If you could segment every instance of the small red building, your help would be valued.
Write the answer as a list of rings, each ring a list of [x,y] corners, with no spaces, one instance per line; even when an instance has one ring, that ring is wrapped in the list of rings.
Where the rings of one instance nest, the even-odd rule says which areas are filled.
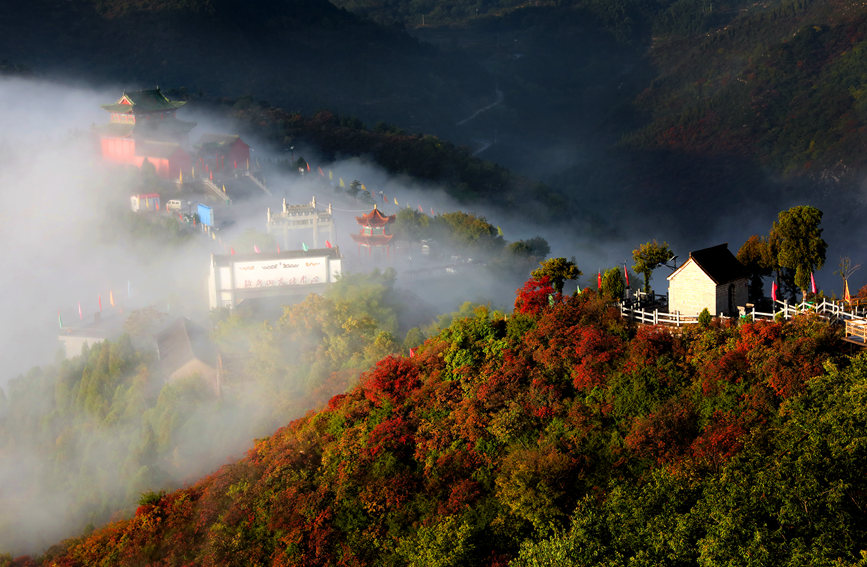
[[[366,247],[369,256],[373,247],[385,247],[388,255],[390,245],[393,235],[386,233],[386,227],[395,221],[396,215],[385,216],[374,204],[374,208],[371,212],[356,218],[357,222],[361,225],[361,229],[359,233],[350,234],[351,236],[359,245],[359,253],[362,247]]]
[[[243,141],[239,135],[221,134],[204,134],[195,145],[199,165],[203,168],[206,164],[211,171],[231,170],[240,168],[249,170],[250,152],[250,146]]]
[[[126,93],[115,103],[101,106],[110,113],[110,123],[98,127],[102,157],[106,160],[114,163],[129,164],[141,167],[145,160],[151,163],[161,177],[168,178],[178,177],[181,171],[191,169],[191,156],[182,148],[187,142],[188,133],[196,123],[176,119],[175,112],[186,102],[170,100],[157,88]]]

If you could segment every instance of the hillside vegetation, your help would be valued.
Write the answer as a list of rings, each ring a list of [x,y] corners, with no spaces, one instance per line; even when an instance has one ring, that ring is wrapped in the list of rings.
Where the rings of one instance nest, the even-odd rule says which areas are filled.
[[[44,565],[254,565],[659,565],[743,563],[783,565],[823,564],[854,565],[864,553],[867,482],[861,466],[867,454],[867,358],[845,356],[837,329],[807,314],[788,323],[761,322],[693,327],[677,335],[656,327],[631,328],[592,291],[561,299],[544,280],[529,282],[519,294],[516,311],[507,315],[482,308],[448,326],[410,357],[387,356],[364,374],[358,386],[331,399],[326,408],[295,421],[255,444],[246,457],[180,491],[144,496],[134,517],[108,525],[87,536],[65,542],[41,559]]]

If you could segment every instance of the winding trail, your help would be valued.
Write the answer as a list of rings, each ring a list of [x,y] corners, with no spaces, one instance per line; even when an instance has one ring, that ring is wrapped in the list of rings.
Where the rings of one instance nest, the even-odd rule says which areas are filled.
[[[498,88],[495,90],[496,94],[496,100],[492,103],[488,105],[474,111],[471,115],[464,119],[456,122],[456,126],[461,126],[474,119],[479,115],[497,106],[502,103],[504,99],[504,95],[502,91]]]

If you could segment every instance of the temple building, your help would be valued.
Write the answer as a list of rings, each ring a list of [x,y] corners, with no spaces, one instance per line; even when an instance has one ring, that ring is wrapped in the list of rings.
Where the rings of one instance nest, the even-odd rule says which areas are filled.
[[[229,171],[240,168],[250,170],[250,146],[243,141],[239,135],[227,134],[203,134],[195,145],[197,157],[197,162],[201,168],[207,167],[210,171],[218,172],[224,170]]]
[[[374,204],[374,208],[371,212],[356,218],[357,222],[362,226],[360,232],[351,234],[351,237],[359,244],[359,253],[362,247],[366,247],[369,255],[374,247],[385,247],[387,255],[390,248],[393,235],[386,233],[386,227],[395,221],[396,215],[385,216]]]
[[[186,103],[171,100],[157,88],[148,90],[125,92],[116,103],[101,106],[110,114],[110,122],[97,128],[102,156],[109,162],[134,165],[140,168],[147,160],[155,169],[157,174],[164,178],[175,178],[191,167],[191,156],[184,148],[188,141],[188,134],[196,123],[178,120],[174,113]]]

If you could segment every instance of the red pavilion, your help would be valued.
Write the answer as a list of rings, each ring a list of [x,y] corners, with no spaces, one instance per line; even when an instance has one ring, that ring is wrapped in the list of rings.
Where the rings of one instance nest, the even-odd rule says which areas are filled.
[[[362,247],[367,247],[369,256],[373,247],[386,247],[386,253],[389,253],[390,242],[394,235],[386,233],[386,226],[394,222],[396,217],[395,215],[385,216],[374,204],[374,208],[371,212],[356,218],[357,221],[362,227],[359,233],[350,234],[351,236],[359,245],[359,252]]]

